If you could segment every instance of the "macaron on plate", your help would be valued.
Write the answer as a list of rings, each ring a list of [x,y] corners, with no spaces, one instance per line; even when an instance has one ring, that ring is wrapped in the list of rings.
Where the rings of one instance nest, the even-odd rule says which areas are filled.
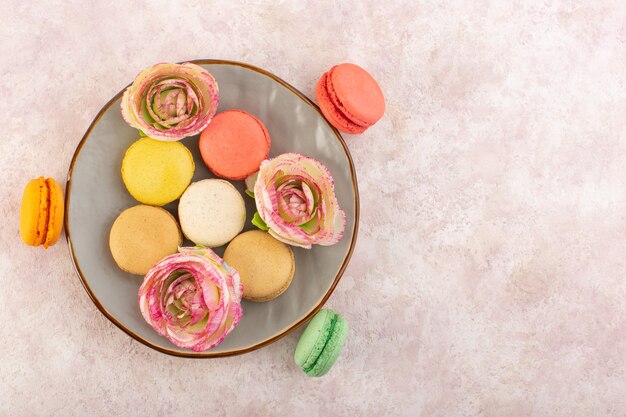
[[[278,77],[252,65],[232,61],[202,60],[192,61],[209,72],[218,86],[209,108],[197,104],[194,91],[173,98],[172,85],[156,90],[154,109],[141,110],[152,125],[145,125],[149,137],[161,136],[158,143],[128,125],[143,123],[129,116],[134,97],[122,99],[124,90],[113,97],[98,113],[76,149],[69,170],[65,198],[65,229],[72,259],[86,291],[100,311],[119,328],[144,345],[167,354],[188,357],[219,357],[246,353],[272,343],[307,322],[322,308],[343,274],[353,250],[358,230],[359,201],[355,169],[344,140],[312,100]],[[210,348],[199,351],[179,347],[146,322],[138,305],[138,294],[146,269],[158,259],[195,259],[193,254],[174,256],[179,245],[189,251],[212,251],[240,272],[238,278],[222,266],[229,288],[241,302],[230,311],[239,322],[219,344],[212,343],[209,335],[203,345]],[[322,163],[332,175],[337,202],[345,214],[345,228],[337,243],[327,246],[314,244],[311,249],[282,243],[257,228],[255,199],[248,197],[244,179],[256,171],[263,160],[288,153],[305,155]],[[37,207],[22,227],[30,244],[49,244],[58,237],[54,208],[58,206],[55,188],[49,188],[44,179],[31,185],[29,207]],[[332,82],[325,82],[318,92],[328,98],[326,107],[347,117],[339,119],[349,131],[359,131],[374,123],[380,109],[369,109],[343,100],[346,74],[341,69],[328,72]],[[309,340],[310,346],[302,342],[298,358],[306,354],[301,366],[305,372],[321,376],[338,351],[315,349],[334,333],[337,345],[343,344],[336,319],[323,315]],[[162,128],[185,118],[186,111],[199,113],[195,121],[180,123],[187,129],[202,128],[178,141]],[[242,294],[234,279],[242,281]],[[335,324],[336,334],[325,324]],[[40,212],[53,222],[40,218]],[[314,90],[306,92],[314,98]]]

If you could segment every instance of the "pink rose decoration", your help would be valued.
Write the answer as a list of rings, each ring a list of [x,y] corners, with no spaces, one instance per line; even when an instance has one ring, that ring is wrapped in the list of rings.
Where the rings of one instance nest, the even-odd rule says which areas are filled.
[[[168,256],[152,267],[145,277],[138,294],[139,306],[144,319],[160,334],[164,336],[177,346],[191,349],[198,352],[207,350],[219,344],[238,324],[242,316],[241,300],[243,289],[238,273],[211,250],[203,248],[179,248],[180,253]]]
[[[295,153],[288,153],[263,161],[257,174],[253,174],[246,181],[248,188],[253,191],[258,212],[252,222],[259,227],[268,230],[271,235],[284,243],[309,249],[315,244],[328,246],[337,243],[343,235],[346,223],[345,213],[339,206],[334,190],[334,182],[328,169],[317,160]]]
[[[125,90],[121,103],[122,116],[129,125],[142,131],[149,137],[159,140],[168,141],[176,141],[188,136],[200,133],[209,123],[216,112],[219,100],[217,83],[213,76],[205,69],[195,64],[189,63],[179,64],[159,63],[141,72],[130,86]]]

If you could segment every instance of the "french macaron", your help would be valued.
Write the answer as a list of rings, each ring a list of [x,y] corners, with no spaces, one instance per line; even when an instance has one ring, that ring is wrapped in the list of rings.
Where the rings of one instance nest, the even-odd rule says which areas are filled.
[[[223,259],[230,266],[238,271],[243,287],[243,298],[253,301],[262,302],[271,300],[282,294],[290,286],[295,270],[294,256],[290,247],[274,238],[268,232],[257,230],[252,230],[239,235],[230,242],[225,251]]]
[[[28,182],[24,190],[21,204],[20,217],[20,234],[24,243],[33,246],[43,245],[46,249],[57,242],[60,236],[62,230],[64,213],[64,195],[61,187],[54,179],[50,178],[39,177]]]
[[[242,110],[229,110],[218,114],[200,135],[199,146],[203,161],[214,174],[219,177],[234,180],[242,180],[258,170],[262,161],[267,158],[271,144],[270,136],[264,124],[254,116]]]
[[[335,127],[343,132],[355,134],[362,133],[374,124],[383,116],[385,109],[385,102],[383,94],[376,80],[364,69],[354,64],[344,63],[333,67],[320,78],[316,88],[316,97],[321,110],[327,120]]]
[[[194,243],[210,247],[217,247],[227,243],[240,233],[244,226],[246,215],[245,203],[241,195],[233,185],[227,181],[218,179],[205,179],[191,184],[183,194],[180,199],[178,210],[180,225],[185,236]]]
[[[309,323],[301,336],[297,345],[294,356],[295,363],[309,376],[318,377],[325,375],[331,368],[341,353],[347,337],[348,331],[348,323],[342,316],[330,309],[321,309],[313,318]]]
[[[181,142],[168,142],[156,140],[148,137],[143,137],[132,144],[127,150],[123,159],[121,171],[123,181],[129,193],[138,201],[145,204],[157,206],[162,206],[179,198],[185,190],[191,181],[195,167],[192,154]]]
[[[132,274],[145,275],[151,267],[166,256],[177,253],[179,247],[182,243],[182,236],[175,218],[166,210],[159,207],[144,205],[136,205],[121,212],[112,225],[109,236],[109,247],[114,260],[121,269]]]

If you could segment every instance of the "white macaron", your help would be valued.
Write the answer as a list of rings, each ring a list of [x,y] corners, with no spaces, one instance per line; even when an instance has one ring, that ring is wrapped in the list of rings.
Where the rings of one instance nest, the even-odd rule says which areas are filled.
[[[187,238],[195,243],[210,247],[216,247],[226,244],[242,231],[245,223],[246,215],[245,203],[241,195],[233,185],[227,181],[218,179],[205,179],[191,184],[181,196],[178,209],[179,219],[182,231]]]

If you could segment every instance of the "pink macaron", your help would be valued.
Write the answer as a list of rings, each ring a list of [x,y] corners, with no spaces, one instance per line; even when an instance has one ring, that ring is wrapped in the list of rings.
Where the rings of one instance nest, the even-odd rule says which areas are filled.
[[[378,121],[383,116],[385,109],[385,103],[383,94],[376,80],[364,69],[354,64],[345,63],[333,67],[320,78],[316,88],[317,101],[323,114],[332,125],[343,132],[355,134],[362,133]]]
[[[242,180],[258,170],[261,163],[268,156],[271,144],[270,136],[264,124],[254,116],[242,110],[229,110],[218,114],[200,135],[199,146],[202,158],[209,169],[218,177],[234,180]]]

